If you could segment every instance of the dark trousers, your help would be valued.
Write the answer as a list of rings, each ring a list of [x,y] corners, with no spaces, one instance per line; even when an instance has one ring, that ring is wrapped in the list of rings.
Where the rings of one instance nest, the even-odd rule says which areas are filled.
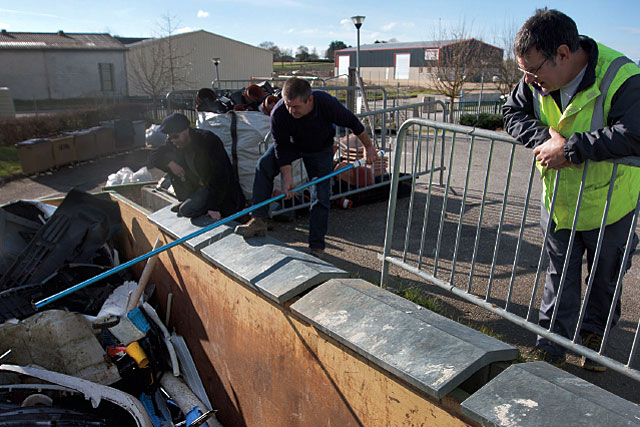
[[[309,238],[309,248],[325,249],[325,237],[328,227],[328,220],[330,205],[330,178],[311,187],[310,225]],[[257,166],[254,180],[252,201],[254,205],[270,198],[273,192],[273,181],[280,171],[275,155],[273,143],[259,160]],[[298,153],[298,158],[302,158],[307,173],[311,180],[324,176],[332,172],[333,168],[332,152],[330,148],[324,151],[309,153]],[[269,217],[268,205],[253,211],[252,215],[256,217],[265,218]]]
[[[211,204],[209,200],[210,196],[208,189],[203,187],[197,190],[182,202],[179,209],[179,214],[184,217],[191,218],[197,217],[206,214]]]
[[[603,335],[606,325],[633,216],[631,212],[615,223],[606,226],[594,279],[581,330]],[[568,259],[568,264],[564,286],[553,331],[569,339],[573,338],[581,306],[582,276],[582,262],[585,251],[587,258],[587,284],[592,270],[598,237],[599,229],[584,231],[576,231],[573,247]],[[543,296],[539,312],[539,325],[548,329],[555,305],[571,231],[564,229],[555,231],[555,224],[551,224],[545,251],[549,259]],[[537,340],[537,346],[554,355],[561,355],[567,352],[564,348],[540,336]],[[549,220],[549,213],[542,203],[540,224],[544,234]],[[616,303],[612,324],[612,328],[620,318],[621,308],[619,299]],[[631,267],[631,257],[638,243],[638,237],[634,234],[631,251],[625,271]]]

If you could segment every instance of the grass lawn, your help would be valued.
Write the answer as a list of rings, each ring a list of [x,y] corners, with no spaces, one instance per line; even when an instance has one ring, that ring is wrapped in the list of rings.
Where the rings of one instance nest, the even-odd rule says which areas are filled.
[[[16,147],[10,146],[0,146],[0,177],[7,176],[22,172],[21,166],[19,160]]]

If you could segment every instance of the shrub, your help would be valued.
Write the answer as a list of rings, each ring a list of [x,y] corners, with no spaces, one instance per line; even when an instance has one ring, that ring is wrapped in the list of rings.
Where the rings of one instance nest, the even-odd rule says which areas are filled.
[[[0,146],[12,145],[25,140],[36,138],[54,137],[66,131],[73,131],[98,126],[100,121],[116,119],[126,119],[130,120],[145,119],[149,106],[145,104],[130,104],[118,104],[95,108],[77,109],[54,113],[47,113],[0,120]]]
[[[477,115],[473,114],[463,114],[460,117],[460,121],[458,122],[462,125],[469,126],[475,126],[477,121]]]
[[[498,114],[480,113],[479,115],[471,114],[462,114],[460,118],[460,124],[468,126],[473,126],[485,129],[494,130],[498,129],[503,127],[503,119],[502,115]]]

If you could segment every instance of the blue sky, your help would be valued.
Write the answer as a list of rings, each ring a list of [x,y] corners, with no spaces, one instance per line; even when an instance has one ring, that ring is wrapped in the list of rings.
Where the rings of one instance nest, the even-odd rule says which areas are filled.
[[[272,41],[278,46],[295,50],[301,45],[316,48],[321,57],[332,40],[342,40],[348,45],[356,46],[356,31],[349,18],[354,15],[367,16],[361,30],[361,44],[394,38],[398,41],[413,41],[438,39],[439,28],[446,32],[460,27],[463,22],[468,35],[496,45],[508,29],[516,30],[538,7],[547,6],[561,10],[577,22],[579,31],[622,52],[636,61],[640,59],[640,0],[580,1],[557,1],[552,4],[519,1],[487,0],[408,1],[372,0],[341,1],[289,0],[184,0],[178,1],[114,0],[110,1],[38,0],[9,1],[0,0],[0,28],[10,31],[35,32],[107,32],[113,35],[134,37],[159,35],[162,16],[171,16],[178,32],[202,29],[247,43],[256,45],[264,41]]]

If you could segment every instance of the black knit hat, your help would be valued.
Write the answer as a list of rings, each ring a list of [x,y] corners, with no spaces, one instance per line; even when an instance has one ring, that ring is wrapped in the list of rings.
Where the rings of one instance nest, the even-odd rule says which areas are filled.
[[[185,129],[190,127],[190,122],[188,118],[184,115],[180,113],[172,113],[164,118],[162,122],[160,127],[160,131],[166,134],[175,133],[179,133]]]

